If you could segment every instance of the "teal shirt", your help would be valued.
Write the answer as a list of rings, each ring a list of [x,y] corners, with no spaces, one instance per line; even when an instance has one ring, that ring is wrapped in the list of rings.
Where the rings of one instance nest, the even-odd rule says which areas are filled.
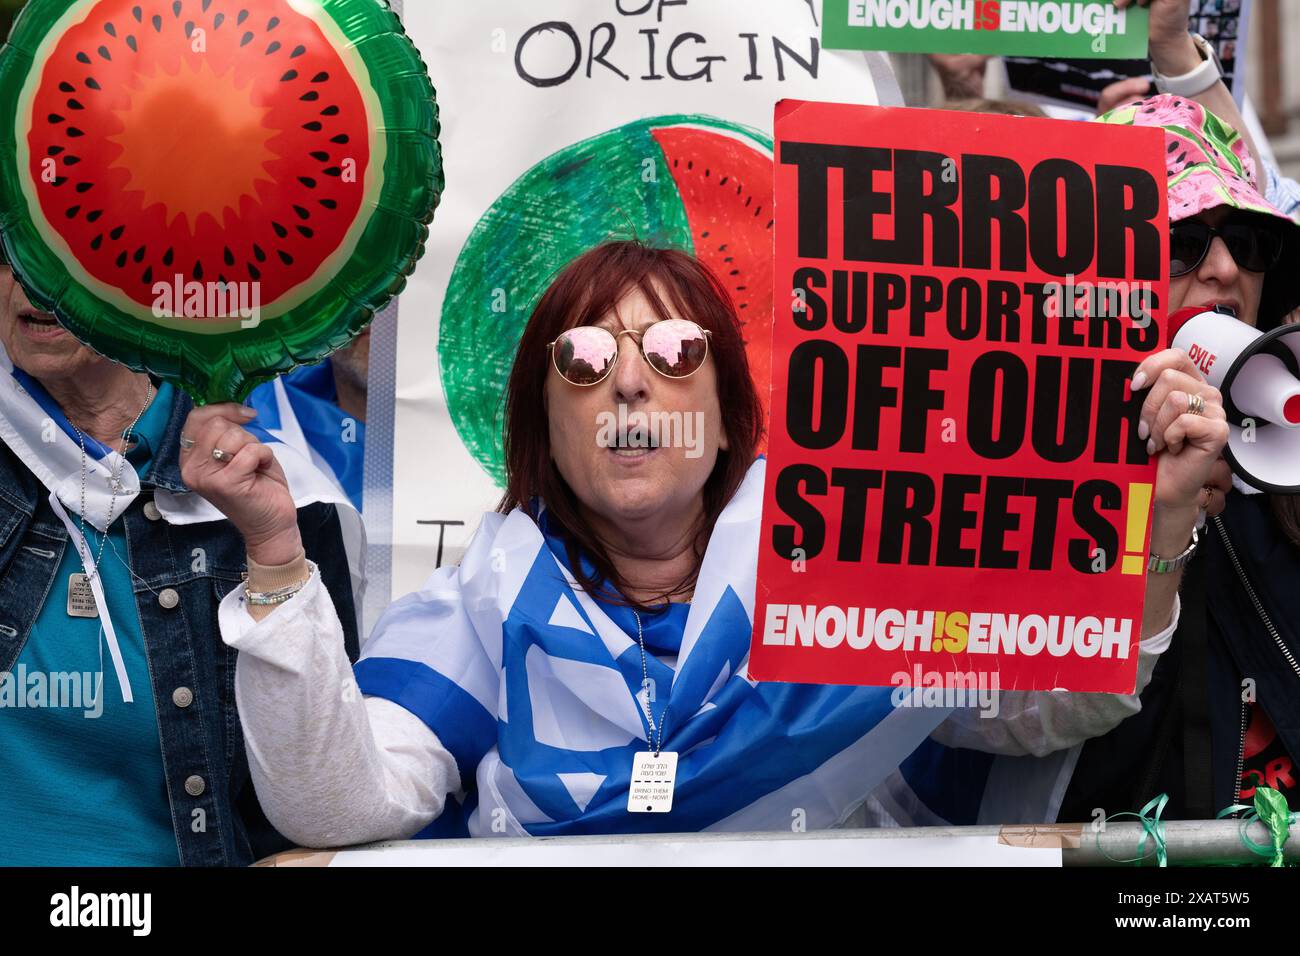
[[[135,702],[125,705],[106,642],[101,642],[99,619],[73,618],[66,613],[69,576],[84,571],[73,542],[68,542],[56,578],[6,685],[0,685],[0,864],[47,866],[177,866],[179,855],[168,798],[153,688],[136,605],[123,520],[119,517],[110,530],[99,571]],[[145,476],[171,415],[175,392],[164,383],[136,427],[137,445],[128,454],[128,463]],[[88,522],[85,531],[92,554],[98,554],[101,537]],[[60,686],[46,692],[43,706],[37,693],[40,682]]]

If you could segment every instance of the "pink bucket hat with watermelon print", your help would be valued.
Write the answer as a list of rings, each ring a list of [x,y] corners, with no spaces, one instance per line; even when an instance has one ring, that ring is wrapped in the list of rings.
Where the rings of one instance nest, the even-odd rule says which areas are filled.
[[[1165,94],[1144,99],[1104,114],[1097,121],[1123,125],[1163,127],[1165,134],[1169,221],[1180,221],[1222,205],[1277,219],[1285,223],[1283,252],[1278,265],[1266,273],[1258,323],[1260,330],[1271,328],[1300,303],[1300,225],[1270,204],[1258,190],[1256,169],[1242,134],[1197,102],[1182,97]]]

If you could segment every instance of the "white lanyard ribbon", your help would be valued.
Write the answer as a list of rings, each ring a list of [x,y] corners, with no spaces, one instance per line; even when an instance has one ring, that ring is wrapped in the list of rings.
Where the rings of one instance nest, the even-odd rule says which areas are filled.
[[[49,498],[50,505],[63,523],[76,547],[87,574],[101,622],[102,633],[107,643],[121,692],[123,703],[133,703],[133,695],[120,645],[110,615],[99,572],[85,537],[71,518],[56,494],[52,492]],[[110,533],[106,527],[104,534]]]

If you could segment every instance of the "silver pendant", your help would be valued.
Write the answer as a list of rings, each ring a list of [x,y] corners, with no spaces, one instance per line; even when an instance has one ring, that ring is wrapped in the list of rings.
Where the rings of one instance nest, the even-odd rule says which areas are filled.
[[[68,581],[67,612],[68,616],[76,618],[98,618],[98,610],[90,580],[87,574],[78,572],[70,575]]]

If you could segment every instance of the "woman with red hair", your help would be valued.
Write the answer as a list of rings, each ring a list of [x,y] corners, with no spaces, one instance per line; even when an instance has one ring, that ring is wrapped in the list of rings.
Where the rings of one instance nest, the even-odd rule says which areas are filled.
[[[524,331],[505,400],[507,488],[498,513],[487,515],[459,567],[435,570],[423,589],[396,602],[379,622],[354,673],[337,645],[337,617],[295,537],[291,502],[267,453],[222,406],[195,411],[187,429],[186,481],[229,515],[247,537],[250,579],[222,604],[221,636],[240,652],[236,685],[254,780],[272,822],[302,845],[333,846],[419,835],[551,835],[637,831],[754,830],[839,826],[950,713],[945,709],[893,705],[894,689],[756,683],[747,678],[765,461],[757,457],[762,406],[746,362],[742,327],[725,287],[692,256],[635,242],[609,242],[587,252],[563,269],[539,301]],[[962,733],[992,751],[1043,754],[1108,731],[1136,708],[1131,696],[1004,694],[997,719],[966,721]],[[1221,446],[1212,416],[1188,423],[1175,415],[1180,431],[1166,457],[1174,486],[1199,490]],[[1155,663],[1151,647],[1167,640],[1173,595],[1156,595],[1140,661],[1140,690]]]

